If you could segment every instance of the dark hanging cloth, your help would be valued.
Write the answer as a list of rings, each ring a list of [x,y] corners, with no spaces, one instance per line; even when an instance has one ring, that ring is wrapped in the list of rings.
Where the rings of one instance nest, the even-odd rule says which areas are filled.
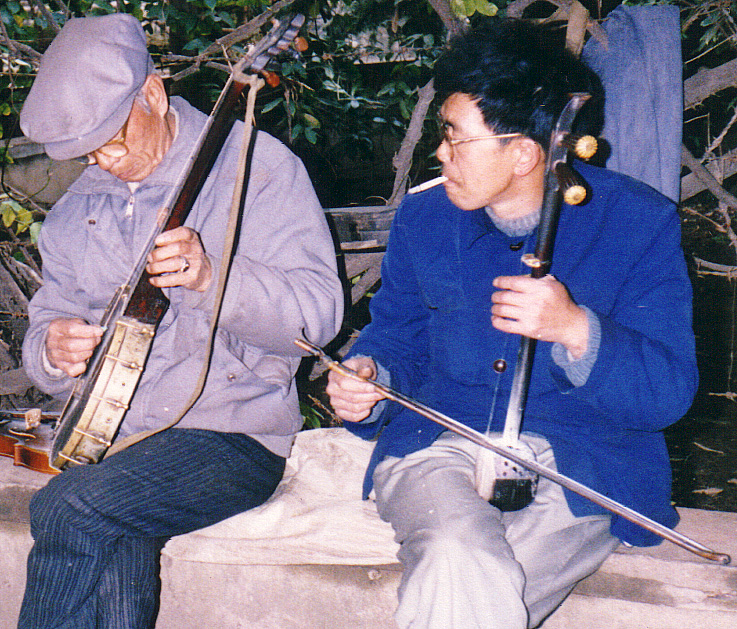
[[[609,14],[602,26],[608,37],[608,47],[592,38],[585,44],[582,57],[602,80],[606,94],[604,139],[611,145],[611,155],[605,164],[609,169],[629,175],[648,184],[677,203],[680,196],[680,185],[683,96],[680,17],[676,6],[619,6]]]

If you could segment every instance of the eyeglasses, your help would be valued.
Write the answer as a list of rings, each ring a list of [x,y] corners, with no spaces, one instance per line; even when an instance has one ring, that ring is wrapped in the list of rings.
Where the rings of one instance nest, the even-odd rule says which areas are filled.
[[[523,135],[519,133],[492,134],[455,139],[451,138],[449,134],[450,127],[448,123],[442,120],[439,120],[441,138],[441,143],[445,142],[452,150],[456,145],[488,139],[501,139],[517,137]]]
[[[469,138],[451,139],[445,132],[443,140],[449,144],[449,146],[454,147],[459,144],[488,139],[499,139],[516,137],[523,135],[520,133],[494,134],[481,136],[467,137]]]
[[[88,156],[88,163],[93,164],[97,163],[97,154],[112,158],[118,158],[123,157],[128,154],[129,150],[126,144],[127,134],[127,130],[129,117],[123,126],[116,136],[105,144],[91,152]]]

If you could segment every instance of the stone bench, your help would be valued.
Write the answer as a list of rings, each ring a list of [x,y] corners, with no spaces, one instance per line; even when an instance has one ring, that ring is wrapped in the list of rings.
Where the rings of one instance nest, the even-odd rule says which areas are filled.
[[[299,434],[286,474],[275,495],[265,505],[208,528],[171,539],[162,552],[162,603],[156,629],[199,627],[279,629],[300,628],[391,628],[401,568],[396,562],[391,528],[379,519],[372,502],[360,500],[361,479],[372,446],[341,429],[326,429]],[[545,629],[675,629],[693,625],[715,629],[737,628],[737,567],[716,565],[666,542],[652,549],[621,548],[607,560],[599,571],[584,581],[544,625]],[[25,576],[25,557],[31,545],[27,522],[27,500],[48,478],[13,465],[8,458],[0,460],[0,549],[6,561],[0,579],[0,629],[15,627]],[[708,546],[737,558],[737,514],[681,509],[682,521],[677,530]]]

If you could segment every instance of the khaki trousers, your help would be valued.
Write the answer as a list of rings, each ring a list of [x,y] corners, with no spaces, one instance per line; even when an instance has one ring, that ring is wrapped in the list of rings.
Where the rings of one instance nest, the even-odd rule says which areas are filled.
[[[474,487],[475,467],[479,446],[453,433],[445,432],[432,446],[400,458],[390,457],[381,462],[374,474],[376,504],[381,517],[392,524],[397,542],[401,545],[398,556],[404,567],[395,619],[400,628],[431,629],[521,629],[538,626],[566,597],[577,582],[595,571],[620,542],[609,533],[610,516],[604,515],[576,518],[568,508],[563,491],[556,483],[540,478],[535,501],[520,511],[503,513],[481,498]],[[522,438],[533,450],[539,463],[554,470],[555,464],[552,449],[546,439],[524,433]]]

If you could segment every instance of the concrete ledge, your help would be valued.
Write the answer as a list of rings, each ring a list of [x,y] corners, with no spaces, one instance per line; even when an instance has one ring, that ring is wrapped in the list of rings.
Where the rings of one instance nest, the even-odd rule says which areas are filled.
[[[384,566],[316,565],[219,565],[172,561],[162,557],[162,603],[155,629],[177,629],[206,626],[222,628],[265,629],[389,629],[395,626],[392,617],[396,602],[396,589],[402,574],[399,564]]]
[[[617,629],[679,629],[693,626],[711,629],[733,629],[737,624],[737,513],[732,513],[687,509],[679,509],[682,520],[676,530],[711,548],[732,555],[733,565],[722,566],[700,558],[668,542],[652,548],[621,548],[607,559],[599,571],[580,583],[572,594],[544,625],[544,629],[570,629],[579,627]]]
[[[351,627],[359,629],[390,628],[402,568],[394,561],[391,533],[371,510],[351,492],[364,468],[360,461],[370,449],[356,441],[359,453],[348,456],[342,447],[355,445],[338,429],[301,438],[290,461],[292,469],[276,496],[262,508],[238,516],[213,527],[172,539],[162,553],[162,603],[156,629],[178,629],[202,626],[270,629]],[[544,629],[680,629],[689,625],[715,629],[737,628],[737,566],[719,566],[666,542],[655,548],[621,548],[609,558],[598,572],[584,581],[544,625]],[[15,628],[25,580],[25,560],[32,543],[28,529],[27,500],[49,477],[12,466],[12,460],[0,457],[0,552],[4,558],[0,582],[0,629]],[[677,530],[718,551],[730,554],[737,564],[737,513],[680,509],[682,520]],[[289,491],[307,481],[320,480],[319,470],[329,468],[340,475],[331,481],[337,493],[317,495],[308,502]],[[371,553],[356,547],[355,558],[337,555],[332,536],[346,537],[346,528],[353,528],[353,539],[366,539],[374,545]],[[301,528],[305,522],[326,523],[318,528]],[[310,546],[305,553],[298,550],[305,542]]]

